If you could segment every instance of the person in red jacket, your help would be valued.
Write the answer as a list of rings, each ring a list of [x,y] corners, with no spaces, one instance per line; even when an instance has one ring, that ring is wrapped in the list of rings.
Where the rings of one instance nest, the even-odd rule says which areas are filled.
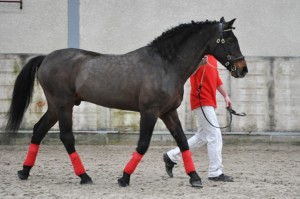
[[[231,107],[231,100],[223,86],[222,80],[220,79],[216,59],[212,56],[208,55],[203,58],[199,65],[198,69],[190,78],[191,89],[190,94],[190,101],[191,109],[196,116],[197,132],[192,137],[188,139],[190,150],[207,144],[208,155],[209,159],[209,164],[208,179],[216,181],[232,182],[233,178],[223,174],[222,155],[222,145],[223,145],[221,132],[219,128],[215,128],[219,126],[215,110],[217,108],[216,97],[216,90],[218,90],[224,98],[227,107]],[[166,171],[170,177],[173,177],[173,168],[176,163],[181,160],[181,154],[180,149],[176,147],[163,155]],[[199,98],[198,91],[200,83],[202,84],[200,92],[200,100]]]

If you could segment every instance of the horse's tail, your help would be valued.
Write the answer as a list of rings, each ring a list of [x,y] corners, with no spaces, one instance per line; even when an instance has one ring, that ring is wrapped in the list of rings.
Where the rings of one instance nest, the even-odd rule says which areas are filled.
[[[35,78],[35,74],[38,68],[41,64],[45,57],[46,56],[39,56],[32,58],[23,68],[17,77],[14,87],[13,91],[11,104],[9,110],[7,114],[7,121],[6,130],[9,131],[16,132],[19,128],[22,121],[22,119],[31,101],[33,90]]]

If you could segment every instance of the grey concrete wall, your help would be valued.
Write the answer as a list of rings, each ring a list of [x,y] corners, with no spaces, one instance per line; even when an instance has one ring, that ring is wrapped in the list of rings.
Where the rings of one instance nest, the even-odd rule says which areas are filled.
[[[247,57],[251,72],[243,79],[230,79],[230,86],[232,101],[237,104],[237,109],[240,111],[244,111],[248,114],[247,117],[234,120],[232,127],[232,131],[247,131],[249,132],[257,130],[262,131],[300,131],[300,124],[298,121],[300,114],[300,97],[299,78],[300,72],[299,68],[300,64],[300,59],[292,57]]]
[[[297,121],[300,116],[300,95],[299,80],[300,72],[299,68],[300,64],[300,58],[290,57],[247,57],[250,72],[244,79],[236,79],[230,76],[223,66],[219,67],[221,77],[231,97],[234,109],[239,112],[247,112],[247,117],[234,117],[231,127],[223,130],[227,132],[255,132],[278,131],[300,131],[300,123]],[[73,123],[74,130],[80,131],[95,130],[114,130],[124,132],[135,132],[139,130],[139,114],[131,111],[123,111],[101,107],[90,103],[83,102],[80,106],[74,108]],[[16,77],[23,65],[33,54],[0,54],[0,90],[1,88],[0,102],[1,106],[0,111],[0,130],[4,130],[5,120],[5,115],[9,107],[13,85]],[[33,126],[39,119],[47,109],[47,104],[40,85],[36,83],[32,102],[28,110],[25,115],[21,128],[23,130],[31,130]],[[196,129],[194,116],[190,109],[189,100],[189,92],[190,88],[189,81],[185,85],[185,91],[183,103],[178,110],[183,128],[187,131],[195,131]],[[221,126],[227,125],[229,119],[222,96],[218,93],[217,97],[218,105],[217,114]],[[155,131],[167,131],[163,123],[159,120],[155,127]],[[51,130],[58,130],[57,123]]]

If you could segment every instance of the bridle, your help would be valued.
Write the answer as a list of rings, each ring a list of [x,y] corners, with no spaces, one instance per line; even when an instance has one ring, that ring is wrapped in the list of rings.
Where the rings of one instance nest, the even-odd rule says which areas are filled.
[[[221,45],[221,47],[223,47],[227,55],[226,58],[227,59],[224,65],[230,72],[231,73],[235,71],[236,71],[237,68],[234,63],[245,58],[244,57],[243,55],[237,57],[233,56],[232,57],[232,53],[230,49],[230,48],[225,45],[226,41],[223,36],[223,33],[227,31],[231,31],[236,28],[232,27],[229,29],[224,30],[224,24],[225,23],[221,22],[219,24],[219,30],[220,34],[218,39],[216,41],[217,45],[215,47],[213,51],[217,48],[217,46]],[[230,65],[230,70],[229,68]]]

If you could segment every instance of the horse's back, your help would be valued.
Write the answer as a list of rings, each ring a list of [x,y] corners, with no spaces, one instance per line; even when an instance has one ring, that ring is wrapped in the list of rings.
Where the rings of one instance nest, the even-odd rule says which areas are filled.
[[[82,62],[83,62],[89,59],[102,56],[102,54],[90,51],[79,49],[67,48],[69,49],[62,49],[54,51],[46,56],[42,64],[39,69],[39,73],[48,73],[48,72],[52,73],[58,69],[61,73],[63,70],[75,69],[77,64],[78,67]]]

